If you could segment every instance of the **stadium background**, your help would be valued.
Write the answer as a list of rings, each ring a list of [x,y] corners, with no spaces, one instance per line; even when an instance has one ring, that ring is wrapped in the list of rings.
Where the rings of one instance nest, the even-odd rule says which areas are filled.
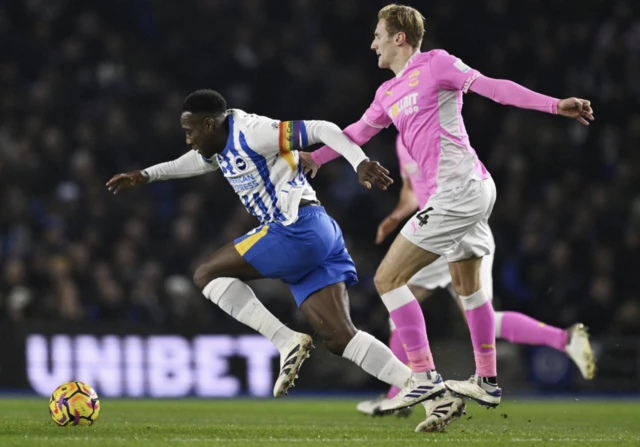
[[[10,391],[32,389],[47,395],[60,381],[74,378],[92,383],[104,395],[264,395],[270,393],[269,371],[277,362],[269,348],[205,300],[190,283],[195,265],[208,253],[256,225],[221,176],[214,174],[194,179],[160,183],[113,197],[103,185],[112,174],[175,158],[186,150],[178,119],[182,98],[196,88],[215,88],[225,95],[230,106],[281,119],[327,119],[343,127],[358,119],[389,72],[379,70],[369,46],[381,1],[319,0],[185,0],[178,2],[143,0],[0,0],[0,337],[0,388]],[[548,350],[499,345],[501,382],[509,393],[577,390],[637,392],[640,385],[640,152],[640,17],[638,2],[619,0],[408,1],[428,17],[423,49],[442,47],[488,76],[507,78],[549,95],[586,97],[592,100],[597,121],[588,129],[561,118],[503,107],[475,95],[466,96],[464,114],[471,141],[497,182],[499,197],[491,221],[498,246],[494,270],[496,308],[521,311],[559,327],[581,320],[591,328],[600,362],[600,377],[592,383],[581,381],[564,357]],[[388,245],[373,245],[377,223],[394,207],[400,183],[393,148],[394,132],[390,129],[365,146],[367,153],[391,169],[397,182],[391,192],[368,191],[359,186],[350,165],[340,160],[324,167],[312,183],[324,205],[341,225],[359,270],[360,284],[351,291],[352,315],[356,324],[383,339],[387,337],[386,313],[373,289],[372,276]],[[470,343],[463,323],[447,294],[437,294],[424,306],[439,370],[459,378],[470,373]],[[340,359],[330,359],[320,346],[298,382],[303,390],[368,390],[382,386]],[[296,328],[306,329],[286,288],[272,280],[252,284],[259,298],[278,316]]]

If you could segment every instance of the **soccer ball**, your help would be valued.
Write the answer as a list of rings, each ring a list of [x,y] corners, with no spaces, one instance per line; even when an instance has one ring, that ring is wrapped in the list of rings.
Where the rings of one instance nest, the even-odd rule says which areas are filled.
[[[91,425],[98,417],[100,410],[100,405],[97,393],[88,385],[84,383],[75,381],[76,382],[67,382],[59,386],[52,394],[49,403],[49,411],[51,416],[55,423],[61,426],[78,425]]]

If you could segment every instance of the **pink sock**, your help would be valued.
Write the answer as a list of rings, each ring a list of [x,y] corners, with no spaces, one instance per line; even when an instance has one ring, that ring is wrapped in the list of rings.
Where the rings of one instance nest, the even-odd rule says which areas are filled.
[[[399,392],[400,390],[401,389],[395,386],[393,386],[388,390],[387,395],[387,399],[391,399],[397,395]]]
[[[476,365],[476,374],[482,377],[492,377],[497,376],[497,372],[495,342],[495,320],[493,306],[482,288],[470,296],[465,297],[461,296],[462,303],[464,308],[471,337]]]
[[[402,362],[407,365],[409,362],[408,358],[401,341],[400,336],[396,328],[391,331],[389,342],[389,346],[394,355]],[[389,390],[386,397],[390,399],[397,395],[400,390],[398,387],[392,386]]]
[[[409,360],[402,343],[398,329],[393,329],[395,330],[391,331],[389,342],[389,347],[394,355],[404,364],[408,364]]]
[[[382,299],[390,313],[392,321],[395,325],[413,372],[425,372],[435,369],[434,363],[427,338],[426,327],[423,314],[419,304],[407,286],[404,286],[382,295]]]
[[[497,336],[513,343],[549,346],[564,353],[568,340],[568,335],[566,331],[559,328],[547,325],[523,314],[516,312],[496,312],[497,326]]]

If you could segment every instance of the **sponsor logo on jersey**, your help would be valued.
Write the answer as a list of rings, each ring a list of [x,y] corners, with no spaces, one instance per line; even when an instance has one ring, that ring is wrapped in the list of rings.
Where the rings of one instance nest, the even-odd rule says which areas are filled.
[[[234,189],[235,192],[237,193],[258,188],[261,186],[257,179],[255,178],[253,174],[246,174],[241,176],[233,177],[227,177],[227,179],[230,184]]]
[[[420,109],[417,105],[417,101],[418,93],[412,93],[407,95],[402,98],[391,107],[388,111],[388,115],[393,119],[397,117],[402,111],[407,115],[417,112]]]

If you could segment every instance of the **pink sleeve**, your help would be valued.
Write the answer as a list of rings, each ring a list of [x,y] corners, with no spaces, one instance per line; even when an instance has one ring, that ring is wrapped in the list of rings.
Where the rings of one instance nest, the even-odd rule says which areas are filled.
[[[362,116],[361,121],[363,121],[372,127],[381,129],[389,127],[392,123],[392,119],[381,104],[380,98],[389,93],[385,87],[387,83],[383,83],[377,90],[373,101],[369,107]]]
[[[373,127],[366,121],[364,116],[357,122],[352,124],[343,130],[343,133],[357,145],[362,145],[369,141],[375,135],[380,132],[381,127]],[[312,158],[318,165],[322,165],[335,159],[340,157],[340,155],[329,147],[325,145],[310,154]]]
[[[494,79],[483,76],[479,76],[470,86],[471,91],[502,104],[554,114],[558,114],[557,110],[559,99],[537,93],[511,81],[499,79]]]
[[[429,66],[433,77],[441,88],[448,90],[459,90],[467,94],[470,85],[481,75],[478,71],[471,68],[459,59],[443,51],[443,52],[434,55],[429,62]]]

